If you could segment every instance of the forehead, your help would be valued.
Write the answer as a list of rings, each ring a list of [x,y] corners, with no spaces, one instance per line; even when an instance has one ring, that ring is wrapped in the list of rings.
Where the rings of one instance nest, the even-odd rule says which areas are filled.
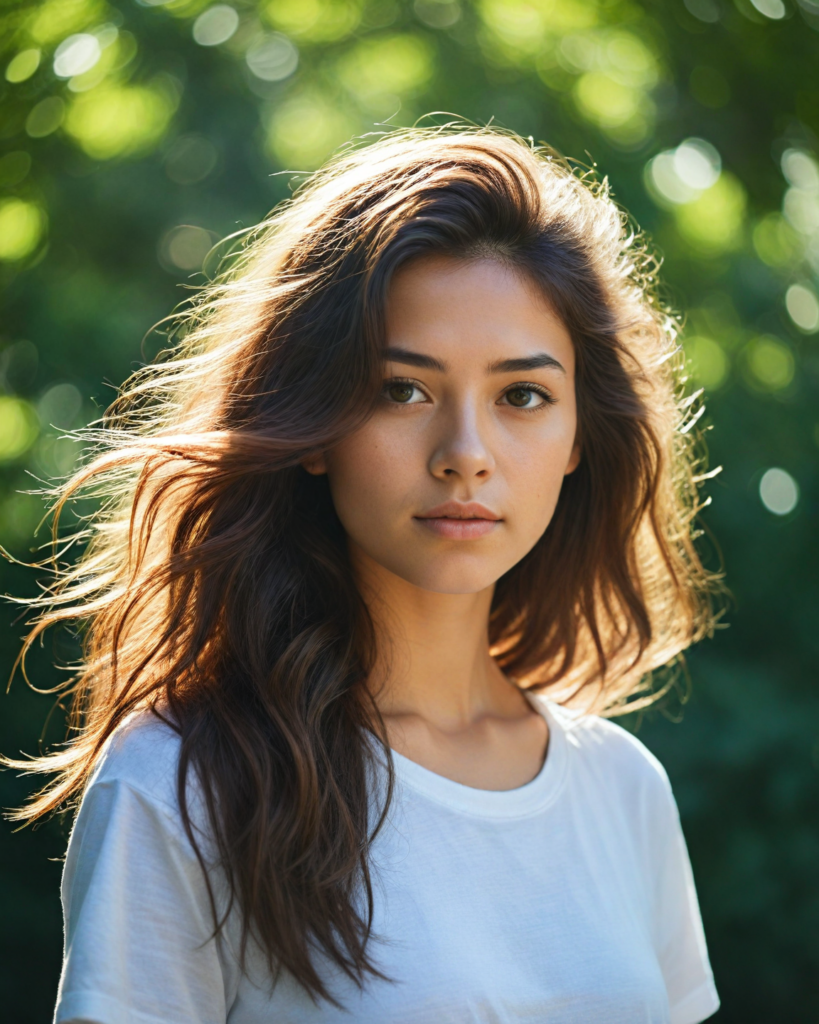
[[[435,356],[454,365],[466,362],[514,358],[545,352],[558,360],[569,370],[574,364],[574,351],[569,332],[553,310],[543,292],[528,275],[491,258],[461,260],[444,255],[419,259],[400,269],[393,279],[388,298],[386,314],[387,344]]]

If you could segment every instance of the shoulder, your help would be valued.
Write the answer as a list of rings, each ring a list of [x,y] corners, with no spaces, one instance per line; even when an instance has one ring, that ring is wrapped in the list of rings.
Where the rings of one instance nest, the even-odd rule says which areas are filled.
[[[148,710],[133,713],[114,731],[107,741],[88,784],[87,790],[103,786],[124,785],[152,803],[176,815],[179,806],[177,782],[181,740],[174,727]]]
[[[575,774],[590,776],[610,787],[631,792],[638,790],[655,794],[658,799],[668,799],[671,795],[671,787],[667,773],[661,762],[637,737],[622,726],[609,719],[568,709],[541,697],[552,728],[559,731]]]

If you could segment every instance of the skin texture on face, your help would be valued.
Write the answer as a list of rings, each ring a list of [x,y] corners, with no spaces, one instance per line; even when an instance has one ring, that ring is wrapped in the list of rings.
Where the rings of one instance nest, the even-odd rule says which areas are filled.
[[[447,257],[429,257],[400,269],[391,286],[386,319],[387,345],[382,396],[374,415],[355,433],[305,468],[314,473],[327,472],[336,511],[347,533],[354,564],[396,576],[417,588],[442,594],[476,594],[490,587],[534,546],[550,523],[564,477],[579,461],[574,380],[575,356],[569,333],[531,279],[491,259],[460,261]]]

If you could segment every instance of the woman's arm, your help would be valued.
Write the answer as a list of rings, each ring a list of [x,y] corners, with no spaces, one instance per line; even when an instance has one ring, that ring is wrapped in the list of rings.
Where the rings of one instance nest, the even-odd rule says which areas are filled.
[[[695,1024],[708,1018],[720,1007],[709,961],[693,875],[677,807],[667,775],[657,762],[658,768],[645,809],[646,815],[644,826],[648,834],[653,882],[653,929],[656,952],[668,991],[672,1024]]]
[[[54,1024],[224,1024],[230,1002],[221,938],[213,938],[214,924],[204,875],[190,843],[169,808],[127,782],[117,779],[94,782],[86,793],[69,844],[62,889],[65,918],[65,953]]]

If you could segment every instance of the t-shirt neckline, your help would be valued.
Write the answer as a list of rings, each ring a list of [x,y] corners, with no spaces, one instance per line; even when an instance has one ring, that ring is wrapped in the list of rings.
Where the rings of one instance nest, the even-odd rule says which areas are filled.
[[[567,761],[566,739],[563,725],[552,711],[549,701],[542,697],[525,694],[535,708],[546,719],[549,729],[549,740],[545,759],[538,774],[525,785],[509,790],[488,790],[471,787],[435,773],[394,750],[391,751],[398,787],[405,786],[434,802],[459,812],[486,818],[501,819],[526,817],[543,811],[555,801],[564,783]]]

